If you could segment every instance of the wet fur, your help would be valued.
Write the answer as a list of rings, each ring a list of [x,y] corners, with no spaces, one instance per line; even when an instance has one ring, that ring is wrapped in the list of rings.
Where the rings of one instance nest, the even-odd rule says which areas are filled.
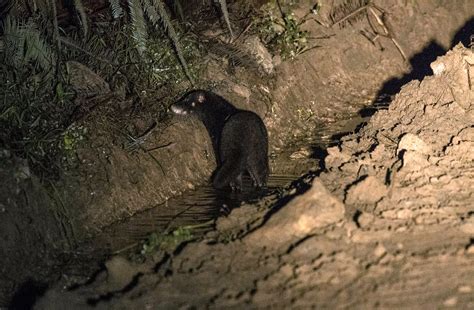
[[[171,106],[171,110],[177,114],[189,114],[196,115],[204,124],[211,138],[217,163],[217,167],[213,175],[212,185],[217,189],[228,187],[235,189],[242,189],[242,176],[248,172],[255,187],[261,187],[265,185],[269,174],[268,159],[268,138],[265,126],[261,118],[253,112],[237,109],[225,99],[211,92],[200,90],[188,92],[181,100]]]

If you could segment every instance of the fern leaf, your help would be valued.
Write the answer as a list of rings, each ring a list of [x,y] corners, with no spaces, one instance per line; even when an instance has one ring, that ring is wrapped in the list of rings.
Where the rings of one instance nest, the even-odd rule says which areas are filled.
[[[2,29],[4,33],[4,51],[7,63],[11,63],[15,66],[20,66],[23,58],[23,54],[24,38],[22,34],[23,30],[18,20],[11,16],[9,14],[2,24]]]
[[[233,33],[230,22],[229,15],[227,8],[227,5],[226,0],[219,0],[220,5],[223,16],[229,30],[231,40],[233,40]]]
[[[30,62],[34,65],[39,67],[46,72],[51,72],[54,63],[55,57],[54,51],[44,39],[34,23],[30,22],[25,24],[9,15],[5,20],[2,27],[4,32],[4,49],[6,60],[11,63],[17,68],[23,68],[26,64]]]
[[[141,55],[146,49],[146,42],[148,35],[146,26],[145,19],[140,1],[141,0],[128,0],[129,8],[132,21],[133,31],[132,35],[137,45],[137,49]]]
[[[151,22],[157,27],[160,21],[167,32],[169,37],[173,43],[177,56],[184,71],[189,81],[194,85],[194,82],[188,68],[187,63],[183,55],[181,46],[179,42],[178,36],[171,22],[170,18],[162,1],[163,0],[144,0],[145,6],[145,10]],[[158,13],[155,8],[155,6],[158,10]]]
[[[109,0],[110,5],[111,7],[113,18],[116,19],[121,18],[119,17],[123,16],[123,10],[120,4],[120,0]]]
[[[88,30],[87,13],[86,15],[85,9],[83,5],[81,0],[74,0],[74,4],[75,8],[78,13],[80,17],[81,22],[85,38],[87,36]]]
[[[39,31],[35,30],[28,34],[25,38],[25,42],[27,43],[27,47],[25,56],[26,60],[32,60],[37,63],[40,68],[47,72],[49,72],[53,69],[52,66],[54,63],[55,58],[54,53],[50,46],[41,36]]]

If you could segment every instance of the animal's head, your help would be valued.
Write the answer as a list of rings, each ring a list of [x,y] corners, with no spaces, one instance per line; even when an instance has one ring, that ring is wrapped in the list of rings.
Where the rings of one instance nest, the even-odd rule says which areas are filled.
[[[176,114],[181,115],[193,114],[194,113],[198,114],[203,111],[206,99],[208,92],[201,90],[193,90],[184,95],[184,96],[170,107],[171,111]]]

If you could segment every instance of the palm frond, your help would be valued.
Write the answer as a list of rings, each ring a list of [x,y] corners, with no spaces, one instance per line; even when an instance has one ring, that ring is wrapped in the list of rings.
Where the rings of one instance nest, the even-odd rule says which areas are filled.
[[[111,8],[113,18],[116,19],[117,19],[124,15],[123,14],[124,12],[120,4],[120,0],[109,0],[109,1]]]
[[[4,33],[4,52],[6,59],[4,60],[21,69],[27,64],[31,62],[34,65],[41,68],[44,72],[50,72],[54,65],[56,57],[53,50],[43,37],[41,33],[33,22],[24,23],[9,15],[5,20],[2,26]]]
[[[132,23],[133,30],[132,35],[136,43],[138,52],[141,54],[146,50],[146,42],[148,35],[144,16],[142,6],[139,0],[128,0],[128,1]]]
[[[190,73],[180,45],[178,36],[171,22],[168,12],[167,12],[163,2],[160,0],[144,0],[145,6],[145,10],[151,22],[157,27],[158,27],[160,21],[164,28],[167,32],[168,36],[172,41],[177,55],[181,65],[187,77],[192,84],[194,84],[193,78]],[[156,8],[158,11],[157,13]]]

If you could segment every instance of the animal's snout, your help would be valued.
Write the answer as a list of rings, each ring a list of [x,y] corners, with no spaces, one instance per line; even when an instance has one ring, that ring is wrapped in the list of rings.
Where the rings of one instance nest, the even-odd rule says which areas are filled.
[[[184,109],[180,107],[175,104],[172,104],[170,108],[172,112],[179,115],[183,115],[187,114],[187,111]]]

